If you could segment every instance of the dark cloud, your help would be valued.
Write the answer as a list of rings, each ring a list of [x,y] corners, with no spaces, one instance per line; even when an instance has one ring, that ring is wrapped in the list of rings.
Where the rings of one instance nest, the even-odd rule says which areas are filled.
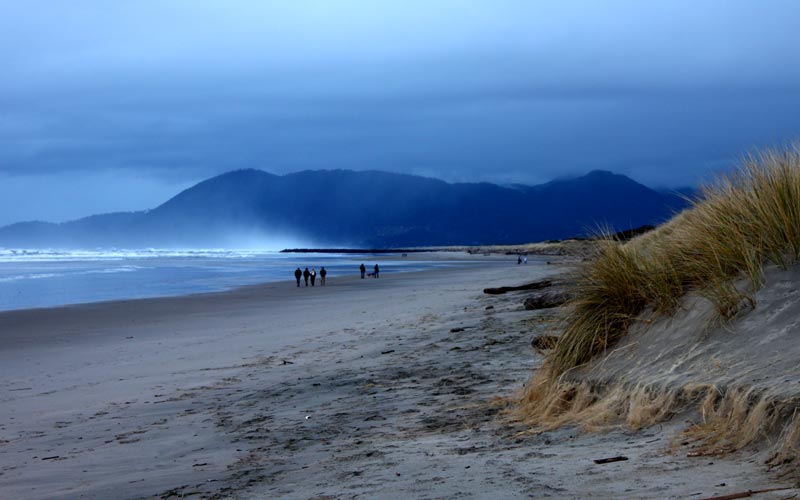
[[[793,1],[547,2],[510,1],[372,2],[346,1],[248,2],[174,1],[108,2],[85,0],[61,3],[34,0],[0,5],[0,56],[4,77],[0,82],[0,198],[6,200],[0,224],[32,217],[58,219],[99,211],[148,208],[179,187],[233,168],[254,167],[280,173],[310,168],[380,169],[424,174],[457,181],[538,182],[599,168],[614,170],[650,184],[668,186],[691,184],[735,163],[737,156],[758,146],[779,145],[800,135],[800,66],[793,64],[800,37],[794,25],[800,5]],[[125,196],[96,195],[77,202],[70,193],[124,190]]]

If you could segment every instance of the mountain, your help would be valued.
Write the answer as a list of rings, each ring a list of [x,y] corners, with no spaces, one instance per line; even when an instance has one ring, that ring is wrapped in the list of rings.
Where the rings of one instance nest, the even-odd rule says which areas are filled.
[[[502,186],[486,183],[451,183],[424,177],[375,171],[317,170],[278,176],[263,171],[250,169],[230,172],[205,180],[149,211],[98,215],[60,224],[37,222],[19,223],[0,228],[0,247],[183,247],[235,246],[245,240],[283,236],[317,245],[377,247],[484,244],[511,244],[584,235],[604,226],[619,231],[663,221],[686,206],[685,200],[674,194],[655,191],[624,176],[597,170],[579,178],[559,180],[536,186]]]

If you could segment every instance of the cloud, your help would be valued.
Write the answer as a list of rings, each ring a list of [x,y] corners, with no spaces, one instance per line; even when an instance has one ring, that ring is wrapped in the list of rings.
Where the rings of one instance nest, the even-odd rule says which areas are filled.
[[[81,205],[86,212],[145,206],[166,193],[164,187],[181,185],[235,168],[253,167],[279,173],[311,168],[379,169],[426,174],[457,181],[541,182],[557,176],[602,168],[628,174],[646,183],[675,186],[695,182],[711,171],[735,163],[737,155],[755,147],[785,142],[800,134],[800,66],[791,64],[800,36],[794,25],[800,5],[791,1],[624,2],[562,1],[556,2],[443,0],[394,2],[301,0],[290,2],[144,0],[129,2],[31,0],[0,5],[0,176],[0,197],[22,188],[8,179],[25,178],[25,189],[35,189],[35,183],[100,187],[117,173],[142,179],[125,206],[101,197]]]

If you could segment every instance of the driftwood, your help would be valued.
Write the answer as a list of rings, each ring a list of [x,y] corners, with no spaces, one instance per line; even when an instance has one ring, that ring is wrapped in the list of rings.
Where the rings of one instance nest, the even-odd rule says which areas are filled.
[[[486,288],[482,291],[487,294],[496,295],[503,294],[508,292],[530,290],[535,290],[545,288],[551,286],[553,283],[549,280],[540,281],[518,286],[512,286],[493,288]]]
[[[704,498],[700,500],[733,500],[743,498],[747,498],[757,494],[794,489],[794,487],[776,487],[778,488],[773,488],[758,490],[750,490],[726,495],[710,497]]]
[[[629,457],[623,456],[617,456],[613,457],[605,458],[601,459],[597,459],[593,460],[595,464],[603,464],[616,462],[621,461],[627,461]]]
[[[552,308],[560,306],[564,304],[569,300],[570,296],[566,293],[562,291],[547,291],[528,297],[523,302],[523,306],[528,310],[534,310]]]

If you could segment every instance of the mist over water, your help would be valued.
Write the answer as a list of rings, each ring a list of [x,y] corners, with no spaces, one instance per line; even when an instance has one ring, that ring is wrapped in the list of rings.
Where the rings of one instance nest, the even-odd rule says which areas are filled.
[[[223,231],[216,234],[208,235],[213,243],[209,248],[199,248],[188,246],[184,246],[177,250],[191,249],[201,252],[209,250],[213,251],[252,252],[260,253],[267,252],[278,252],[284,249],[293,248],[322,248],[322,244],[310,238],[292,234],[286,231],[272,230],[267,231],[261,228],[239,229],[233,231]]]

